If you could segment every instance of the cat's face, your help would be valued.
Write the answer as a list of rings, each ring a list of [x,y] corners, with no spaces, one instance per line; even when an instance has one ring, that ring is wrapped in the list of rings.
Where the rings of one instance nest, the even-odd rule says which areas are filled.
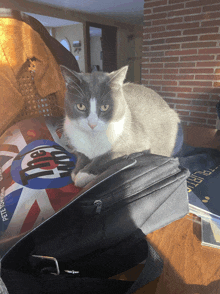
[[[67,85],[67,91],[65,101],[65,108],[66,116],[73,124],[75,126],[82,131],[95,133],[102,132],[106,132],[110,124],[122,120],[124,113],[124,102],[122,89],[122,85],[127,71],[127,67],[115,72],[109,74],[100,72],[95,72],[91,74],[81,74],[73,72],[62,66],[61,69]]]

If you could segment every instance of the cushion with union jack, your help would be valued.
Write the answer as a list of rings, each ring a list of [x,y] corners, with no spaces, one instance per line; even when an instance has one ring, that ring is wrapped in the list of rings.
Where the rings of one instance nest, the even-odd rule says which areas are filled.
[[[80,188],[76,187],[72,181],[70,174],[76,163],[76,157],[68,151],[61,129],[61,118],[42,117],[21,121],[6,131],[0,139],[0,254],[2,253],[1,246],[7,240],[19,237],[36,227],[41,223],[63,207],[79,194]]]

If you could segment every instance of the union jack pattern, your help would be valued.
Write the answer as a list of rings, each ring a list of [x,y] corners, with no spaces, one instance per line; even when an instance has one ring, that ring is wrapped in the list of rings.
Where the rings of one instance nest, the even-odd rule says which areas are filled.
[[[26,233],[36,227],[56,212],[62,208],[78,195],[81,189],[75,186],[71,180],[70,173],[74,167],[76,162],[75,156],[67,151],[64,147],[63,139],[59,129],[59,119],[55,120],[52,118],[39,118],[27,120],[20,122],[8,130],[0,139],[0,223],[0,254],[1,252],[1,241],[7,241],[7,239]]]

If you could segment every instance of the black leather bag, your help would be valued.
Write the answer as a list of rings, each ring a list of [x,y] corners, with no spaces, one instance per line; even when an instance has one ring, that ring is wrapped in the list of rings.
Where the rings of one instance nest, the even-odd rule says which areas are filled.
[[[189,175],[189,171],[179,165],[179,159],[149,154],[144,152],[134,154],[111,161],[108,165],[97,167],[101,174],[92,182],[69,204],[23,238],[2,257],[2,278],[10,294],[19,293],[92,293],[132,293],[144,285],[158,277],[162,273],[163,262],[157,253],[146,240],[146,235],[188,214],[188,200],[186,179]],[[136,265],[146,259],[144,269],[136,282],[130,282],[111,280],[107,279]]]

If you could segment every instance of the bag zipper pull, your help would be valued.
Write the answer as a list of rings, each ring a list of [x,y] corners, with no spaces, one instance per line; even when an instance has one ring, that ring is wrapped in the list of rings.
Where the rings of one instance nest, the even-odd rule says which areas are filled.
[[[102,201],[100,200],[95,200],[93,204],[96,206],[96,213],[99,214],[101,213],[102,205]]]

